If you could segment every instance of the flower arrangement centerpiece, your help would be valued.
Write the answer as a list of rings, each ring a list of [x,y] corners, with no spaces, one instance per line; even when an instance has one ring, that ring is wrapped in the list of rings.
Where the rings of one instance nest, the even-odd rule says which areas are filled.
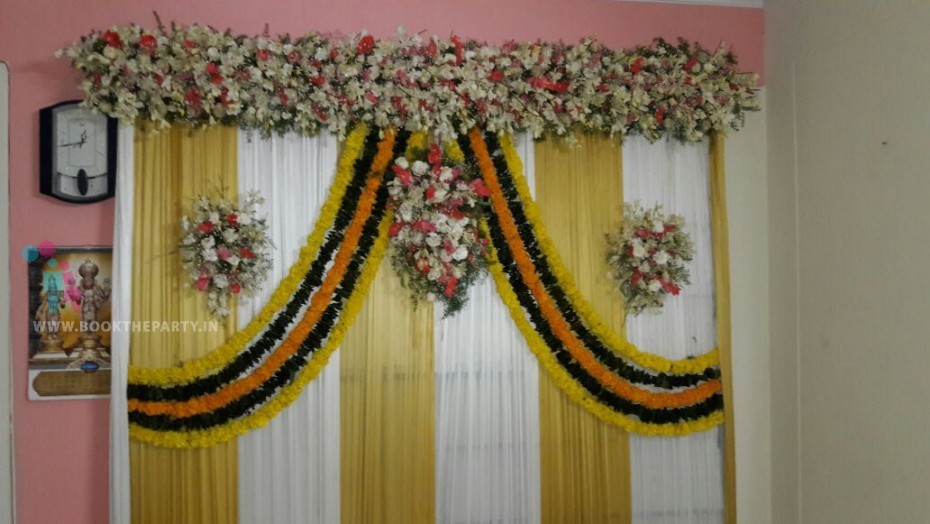
[[[610,268],[610,278],[616,282],[623,296],[626,313],[636,315],[646,310],[657,310],[661,308],[667,295],[677,296],[683,286],[690,283],[690,275],[684,263],[693,260],[694,248],[691,238],[684,230],[684,219],[679,215],[672,214],[667,216],[663,213],[661,204],[647,210],[638,203],[624,205],[623,225],[620,229],[607,235],[607,261]]]
[[[480,221],[489,193],[481,178],[474,176],[467,166],[447,161],[438,145],[432,143],[425,152],[397,158],[392,167],[393,176],[389,183],[390,205],[394,212],[394,221],[389,232],[391,262],[403,285],[410,290],[415,304],[422,299],[431,302],[438,300],[444,304],[444,316],[451,316],[463,307],[467,299],[467,288],[487,271],[487,239],[480,227]]]
[[[256,207],[264,202],[263,198],[255,192],[250,192],[237,203],[226,199],[212,199],[202,196],[197,200],[193,214],[182,218],[182,238],[179,246],[183,265],[189,279],[189,284],[198,291],[207,294],[207,309],[215,316],[225,319],[229,314],[229,299],[240,294],[252,295],[261,287],[271,266],[268,250],[272,247],[268,235],[268,228],[265,218],[257,215]]]

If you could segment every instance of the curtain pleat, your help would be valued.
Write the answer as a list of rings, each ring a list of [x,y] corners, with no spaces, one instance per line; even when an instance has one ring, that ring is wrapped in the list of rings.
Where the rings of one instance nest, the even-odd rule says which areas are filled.
[[[339,522],[340,497],[339,488],[339,352],[335,352],[317,378],[308,384],[296,402],[272,420],[269,425],[239,438],[239,524],[287,524],[303,522],[334,524]],[[262,308],[275,288],[296,260],[319,214],[334,176],[338,153],[338,143],[334,136],[326,133],[310,138],[290,134],[265,138],[249,131],[239,131],[239,192],[257,191],[267,200],[259,212],[268,218],[269,235],[275,247],[271,254],[273,263],[266,285],[255,297],[241,297],[238,310],[239,328],[244,327]]]
[[[110,524],[129,524],[131,516],[130,493],[130,461],[127,401],[126,393],[130,352],[130,330],[112,330],[111,340],[110,465]],[[121,125],[119,129],[118,146],[117,179],[115,202],[113,261],[112,323],[117,326],[131,320],[133,266],[132,262],[134,211],[134,130],[132,126]]]
[[[570,145],[558,139],[537,143],[535,151],[536,192],[541,214],[555,244],[567,266],[573,273],[579,288],[617,332],[623,331],[623,307],[607,281],[607,267],[604,258],[604,236],[615,222],[623,202],[621,147],[615,138],[578,133],[579,145]],[[540,434],[542,523],[588,522],[605,523],[630,523],[630,481],[628,435],[617,427],[603,423],[563,394],[545,372],[540,371]]]
[[[725,136],[715,132],[710,138],[710,201],[713,244],[716,306],[716,330],[721,362],[721,373],[724,397],[727,401],[724,408],[726,422],[722,429],[724,436],[724,461],[725,523],[735,524],[737,516],[736,500],[735,428],[733,423],[734,419],[732,377],[730,289],[729,258],[729,235],[726,192],[725,169]]]
[[[386,258],[362,309],[340,348],[341,521],[348,524],[365,523],[426,523],[435,520],[435,407],[433,340],[433,308],[428,304],[421,304],[415,310]]]
[[[435,316],[436,402],[436,521],[443,523],[538,523],[540,519],[538,364],[505,308],[491,279],[487,278],[472,288],[467,306],[454,317],[442,320],[440,309]],[[516,144],[526,164],[527,182],[533,186],[533,141],[521,134]]]
[[[685,226],[695,245],[695,257],[688,265],[692,283],[684,287],[679,297],[668,297],[661,312],[643,314],[627,319],[627,333],[630,341],[650,352],[676,359],[703,354],[716,346],[714,250],[711,228],[709,158],[707,143],[689,145],[664,140],[652,144],[640,137],[627,138],[624,145],[623,172],[625,199],[630,202],[638,200],[646,207],[662,204],[666,213],[683,215]],[[719,427],[708,431],[680,437],[662,438],[630,435],[633,522],[654,524],[707,524],[723,522],[723,473],[721,431]]]
[[[218,127],[196,132],[182,126],[154,134],[138,129],[135,135],[135,185],[132,263],[132,320],[137,321],[200,321],[204,331],[132,331],[130,339],[132,365],[151,367],[167,367],[208,352],[232,335],[236,329],[235,313],[225,322],[218,323],[215,330],[209,328],[210,317],[199,294],[183,287],[183,273],[177,251],[180,219],[199,194],[235,196],[237,189],[237,129]],[[237,523],[237,442],[233,441],[208,448],[191,450],[160,448],[133,440],[130,445],[132,518],[136,524],[193,523]]]

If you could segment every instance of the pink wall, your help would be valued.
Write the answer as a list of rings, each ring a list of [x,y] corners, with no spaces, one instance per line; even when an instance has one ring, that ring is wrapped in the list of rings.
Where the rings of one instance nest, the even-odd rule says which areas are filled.
[[[722,40],[734,46],[745,70],[762,72],[763,10],[635,3],[604,0],[495,1],[384,0],[366,2],[359,0],[279,0],[275,2],[236,0],[189,2],[185,0],[142,1],[134,0],[4,0],[0,10],[0,60],[9,64],[11,81],[11,144],[10,197],[14,404],[17,510],[19,523],[103,523],[108,519],[108,404],[106,400],[33,402],[27,401],[26,366],[27,317],[25,267],[20,252],[24,245],[48,239],[59,245],[106,245],[111,243],[113,201],[85,206],[67,205],[37,194],[37,110],[58,101],[77,97],[76,78],[65,61],[52,58],[53,51],[92,29],[133,22],[153,27],[153,8],[167,21],[208,23],[219,28],[232,27],[235,31],[256,34],[268,23],[272,32],[299,34],[310,30],[354,32],[365,28],[377,36],[390,36],[400,24],[409,31],[445,35],[454,30],[459,35],[499,42],[509,38],[574,41],[590,34],[613,46],[627,46],[649,42],[654,36],[690,38],[710,47]]]

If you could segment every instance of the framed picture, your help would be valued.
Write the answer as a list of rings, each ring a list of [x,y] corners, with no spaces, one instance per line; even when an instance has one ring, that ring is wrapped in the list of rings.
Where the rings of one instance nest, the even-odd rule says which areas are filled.
[[[29,380],[29,399],[36,400],[94,398],[108,396],[110,388],[110,360],[112,247],[58,247],[43,243],[34,252],[24,253],[28,262],[29,308],[28,366]]]

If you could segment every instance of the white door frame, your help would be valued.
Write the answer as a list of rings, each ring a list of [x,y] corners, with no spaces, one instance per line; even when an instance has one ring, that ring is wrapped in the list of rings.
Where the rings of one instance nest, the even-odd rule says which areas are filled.
[[[13,457],[12,380],[10,322],[9,217],[9,80],[7,64],[0,62],[0,524],[10,524],[14,522],[15,506],[13,475]]]

